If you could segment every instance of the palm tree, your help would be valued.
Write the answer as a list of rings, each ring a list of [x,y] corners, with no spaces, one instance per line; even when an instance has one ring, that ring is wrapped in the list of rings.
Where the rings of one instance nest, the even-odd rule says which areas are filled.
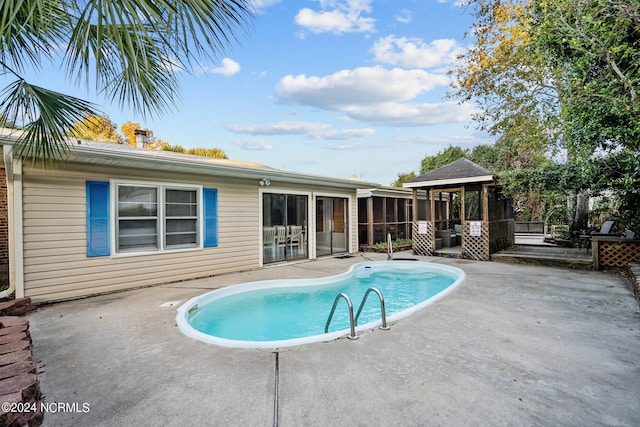
[[[254,15],[253,0],[0,0],[0,75],[12,81],[0,92],[0,115],[10,122],[22,127],[23,131],[14,148],[14,153],[24,158],[48,161],[64,157],[67,150],[66,135],[73,135],[73,125],[88,114],[101,115],[95,104],[31,84],[20,76],[28,68],[40,69],[43,60],[58,61],[70,81],[88,85],[94,81],[97,88],[109,101],[133,108],[134,112],[143,115],[154,115],[168,112],[178,91],[177,71],[192,71],[202,57],[215,58],[234,42],[238,31],[247,28]]]

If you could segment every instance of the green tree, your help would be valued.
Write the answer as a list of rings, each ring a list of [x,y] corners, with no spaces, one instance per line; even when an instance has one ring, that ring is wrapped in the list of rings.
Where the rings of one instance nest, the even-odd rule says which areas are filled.
[[[152,2],[139,0],[25,0],[2,2],[0,17],[0,67],[4,76],[12,76],[12,80],[0,94],[0,114],[25,129],[14,149],[16,154],[26,158],[47,160],[62,157],[66,151],[65,135],[73,131],[73,125],[89,114],[99,115],[94,104],[32,84],[21,76],[27,68],[40,68],[42,59],[55,61],[57,46],[67,46],[61,61],[68,78],[76,82],[95,83],[98,91],[122,107],[129,106],[142,115],[167,113],[171,110],[178,87],[177,70],[190,71],[201,57],[215,57],[235,40],[238,30],[245,28],[253,16],[253,3],[249,0],[161,0]]]
[[[397,187],[402,187],[404,183],[411,179],[416,177],[416,173],[412,171],[404,173],[399,173],[397,174],[397,178],[392,184],[392,186]]]
[[[587,189],[593,192],[614,188],[620,201],[620,212],[634,212],[640,209],[636,195],[640,186],[637,166],[631,161],[618,161],[615,168],[601,166],[612,163],[607,158],[632,158],[640,147],[640,2],[624,0],[516,0],[472,0],[471,4],[476,18],[472,33],[475,39],[456,69],[452,71],[455,83],[453,96],[479,103],[483,112],[475,117],[480,128],[489,130],[518,155],[528,154],[521,167],[534,167],[539,160],[534,157],[561,146],[567,150],[567,169],[579,172],[564,190],[570,195],[568,202],[575,207],[574,223],[580,224]],[[547,167],[536,172],[554,177]],[[627,215],[622,221],[633,222],[632,215]],[[589,172],[601,168],[601,175],[594,175]]]
[[[205,148],[199,147],[197,148],[188,149],[187,152],[189,154],[205,157],[215,158],[226,159],[227,157],[223,150],[216,148]]]
[[[462,148],[455,146],[450,146],[434,155],[425,157],[421,162],[420,173],[423,174],[429,172],[466,156],[466,152]]]
[[[627,148],[633,150],[640,150],[640,2],[624,0],[547,0],[538,2],[534,13],[538,25],[537,42],[562,80],[561,98],[564,107],[563,118],[565,124],[567,148],[589,158],[595,149]]]

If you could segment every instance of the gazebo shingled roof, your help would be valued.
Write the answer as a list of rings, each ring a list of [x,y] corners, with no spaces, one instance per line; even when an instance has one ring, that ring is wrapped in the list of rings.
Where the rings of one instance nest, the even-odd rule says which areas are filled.
[[[432,185],[456,183],[491,181],[493,180],[493,173],[481,166],[465,158],[461,158],[453,162],[427,173],[411,179],[407,181],[405,187],[417,187],[430,184]]]

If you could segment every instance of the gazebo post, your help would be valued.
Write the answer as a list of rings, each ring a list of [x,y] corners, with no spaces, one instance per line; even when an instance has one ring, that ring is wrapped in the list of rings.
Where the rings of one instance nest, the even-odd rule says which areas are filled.
[[[489,207],[489,184],[485,183],[482,185],[483,191],[483,222],[486,226],[487,237],[486,242],[486,253],[487,259],[490,259],[490,247],[491,237],[490,230]]]
[[[466,203],[465,198],[465,185],[462,185],[461,194],[461,205],[460,209],[461,215],[461,228],[462,232],[461,245],[463,255],[465,251],[466,235],[467,237],[466,226],[466,220],[465,207]]]
[[[431,242],[431,250],[432,252],[436,250],[436,242],[435,238],[436,234],[435,217],[436,219],[435,202],[435,192],[433,188],[428,191],[430,202],[430,220],[433,232],[432,238],[430,244]]]
[[[372,245],[374,244],[374,234],[373,225],[374,221],[373,200],[373,196],[368,197],[366,202],[367,204],[367,244]]]
[[[489,223],[489,213],[488,192],[489,194],[488,188],[488,184],[484,184],[482,185],[483,191],[483,220],[484,224],[486,224],[488,229]]]

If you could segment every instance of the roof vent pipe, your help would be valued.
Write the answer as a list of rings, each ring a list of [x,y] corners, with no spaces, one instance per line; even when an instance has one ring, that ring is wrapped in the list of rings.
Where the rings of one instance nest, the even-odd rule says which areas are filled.
[[[136,146],[138,148],[146,148],[147,142],[147,137],[149,136],[150,132],[146,130],[138,129],[134,130],[134,131]]]

